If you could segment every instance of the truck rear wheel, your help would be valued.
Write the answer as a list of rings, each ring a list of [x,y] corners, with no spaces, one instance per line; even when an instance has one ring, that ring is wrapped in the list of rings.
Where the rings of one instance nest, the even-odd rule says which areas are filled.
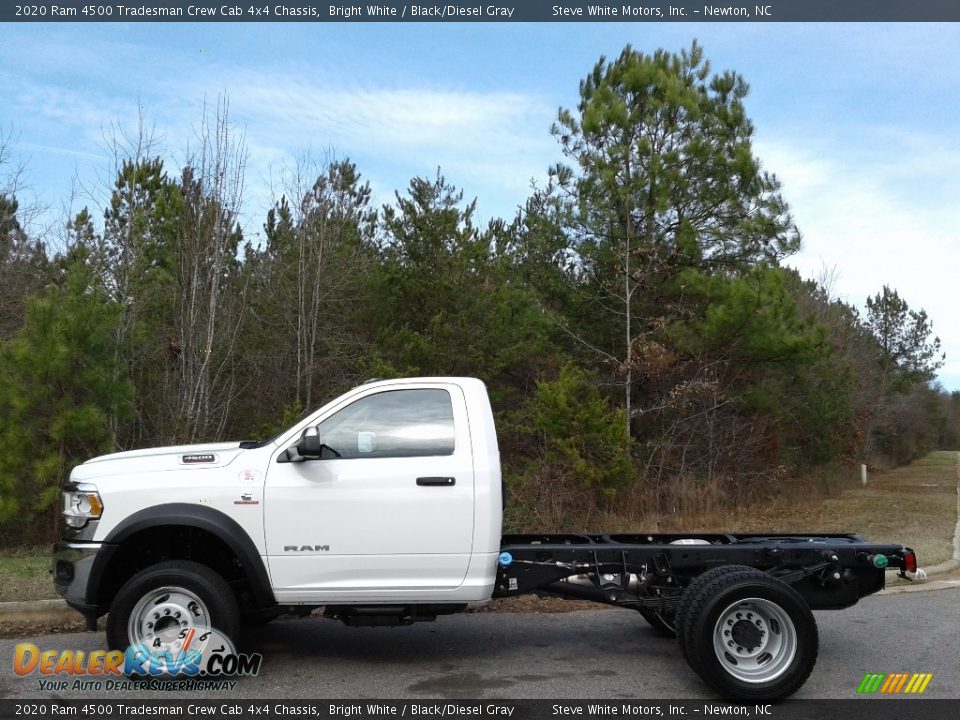
[[[194,628],[199,630],[214,629],[231,640],[235,637],[239,622],[239,610],[235,596],[230,587],[221,576],[207,567],[198,563],[183,560],[161,562],[137,573],[120,588],[111,605],[107,619],[107,638],[110,648],[124,651],[132,645],[160,643],[164,645],[174,641],[183,629]]]
[[[818,654],[818,633],[813,615],[802,596],[794,589],[762,571],[735,566],[717,569],[705,582],[692,582],[683,596],[678,624],[678,639],[689,664],[705,682],[724,697],[752,700],[772,700],[785,698],[800,688],[812,672]]]
[[[735,571],[754,571],[753,567],[742,565],[725,565],[723,566],[715,567],[699,575],[688,585],[680,599],[677,609],[674,625],[679,635],[679,630],[686,622],[687,611],[691,603],[691,599],[701,593],[703,587],[707,586],[717,578]],[[687,658],[686,648],[681,641],[680,645],[681,651],[685,659]]]

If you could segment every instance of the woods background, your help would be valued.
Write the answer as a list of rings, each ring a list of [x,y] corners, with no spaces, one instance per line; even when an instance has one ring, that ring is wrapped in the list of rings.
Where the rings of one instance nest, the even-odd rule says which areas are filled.
[[[943,358],[929,318],[883,285],[861,310],[834,297],[828,278],[804,279],[783,263],[802,243],[777,179],[753,154],[744,80],[734,73],[713,74],[697,44],[679,53],[625,51],[612,62],[602,58],[581,82],[579,105],[559,111],[552,132],[558,143],[557,163],[515,216],[478,224],[473,201],[442,174],[413,178],[388,206],[376,207],[361,170],[344,157],[306,157],[288,169],[256,243],[241,232],[246,156],[243,134],[231,123],[226,97],[197,118],[197,141],[176,165],[141,118],[123,118],[109,136],[113,184],[65,199],[69,218],[58,228],[40,229],[36,209],[18,205],[19,177],[10,139],[0,139],[0,544],[15,545],[49,541],[55,534],[59,484],[77,462],[117,449],[269,436],[346,389],[374,376],[469,375],[486,381],[494,404],[509,495],[507,529],[579,531],[674,527],[782,494],[798,497],[823,492],[862,462],[879,467],[904,463],[934,448],[960,447],[960,393],[946,393],[933,381]]]

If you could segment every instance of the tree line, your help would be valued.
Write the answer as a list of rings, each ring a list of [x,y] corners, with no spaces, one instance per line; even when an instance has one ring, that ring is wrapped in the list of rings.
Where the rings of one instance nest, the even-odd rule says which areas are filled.
[[[928,317],[885,285],[859,309],[832,296],[827,282],[803,278],[783,263],[802,242],[779,183],[754,154],[744,79],[734,72],[713,73],[697,43],[678,53],[626,49],[614,60],[601,59],[581,82],[579,104],[556,115],[557,162],[514,217],[478,223],[475,202],[441,174],[414,178],[391,202],[378,208],[359,168],[347,158],[304,159],[288,170],[256,243],[240,230],[247,151],[224,102],[204,112],[195,147],[175,170],[144,131],[118,145],[114,182],[90,209],[73,213],[56,250],[44,233],[28,232],[7,154],[0,148],[0,168],[10,180],[0,195],[0,539],[48,539],[55,527],[58,485],[74,465],[96,454],[139,447],[270,436],[345,389],[374,376],[469,375],[486,381],[495,409],[510,499],[509,528],[590,530],[602,515],[656,524],[773,495],[837,466],[904,463],[933,448],[958,446],[960,398],[934,384],[943,356]]]

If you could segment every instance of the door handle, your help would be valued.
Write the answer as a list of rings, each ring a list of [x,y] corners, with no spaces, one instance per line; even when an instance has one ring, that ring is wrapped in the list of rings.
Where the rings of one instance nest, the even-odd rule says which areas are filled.
[[[456,479],[453,477],[420,477],[416,479],[416,484],[419,486],[451,486],[455,485]]]

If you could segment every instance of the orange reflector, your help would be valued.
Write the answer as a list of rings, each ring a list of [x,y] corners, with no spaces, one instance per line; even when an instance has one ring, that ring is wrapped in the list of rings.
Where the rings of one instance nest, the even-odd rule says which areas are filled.
[[[91,507],[90,515],[94,518],[99,518],[102,514],[102,510],[103,508],[98,495],[95,493],[87,493],[86,498]]]

